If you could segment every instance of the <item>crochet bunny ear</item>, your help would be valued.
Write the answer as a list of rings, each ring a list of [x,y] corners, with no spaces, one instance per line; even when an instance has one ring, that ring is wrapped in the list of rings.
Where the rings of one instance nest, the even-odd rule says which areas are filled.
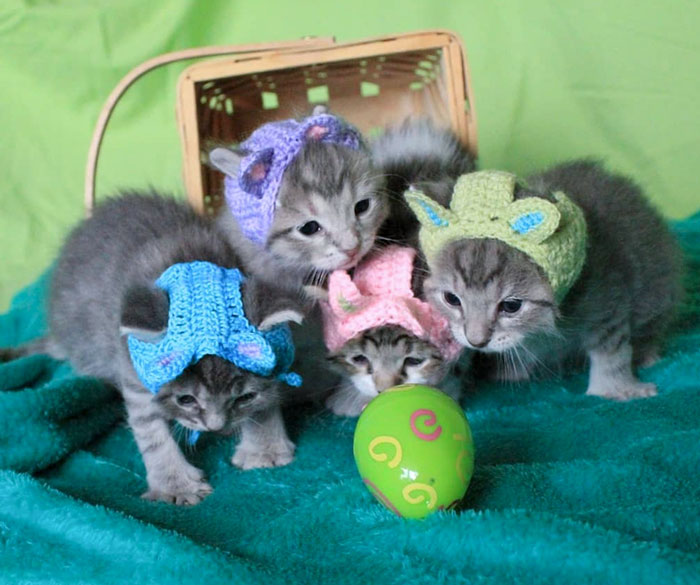
[[[381,295],[413,297],[411,286],[414,260],[416,252],[412,248],[393,245],[383,249],[380,253],[364,261],[356,268],[353,280],[356,286],[366,295]]]
[[[328,302],[335,315],[341,316],[352,313],[360,308],[362,297],[361,293],[346,271],[335,271],[329,276],[328,285]]]
[[[537,243],[541,243],[554,233],[559,225],[561,217],[560,213],[556,206],[547,200],[536,197],[530,197],[513,202],[509,205],[505,218],[508,224],[515,234],[524,239]]]
[[[239,177],[239,182],[243,190],[259,198],[263,196],[268,176],[272,163],[274,152],[274,148],[266,148],[248,157],[241,169]]]
[[[404,193],[404,197],[409,206],[416,215],[423,228],[429,231],[435,231],[449,226],[451,217],[450,211],[446,209],[422,193],[416,190],[410,189]]]
[[[269,375],[274,368],[276,361],[275,353],[269,343],[262,336],[250,331],[248,335],[238,335],[234,343],[228,348],[226,358],[241,368],[260,375]]]
[[[337,133],[339,129],[339,124],[337,119],[324,111],[317,114],[315,109],[311,118],[307,119],[304,130],[304,139],[308,141],[321,141],[335,131]]]
[[[516,180],[516,176],[511,173],[500,171],[483,171],[464,174],[457,180],[450,205],[450,209],[458,214],[471,215],[472,209],[483,212],[484,208],[496,209],[509,205],[513,200],[513,196]]]
[[[357,132],[334,116],[325,112],[317,115],[315,110],[314,115],[306,121],[303,130],[303,136],[305,141],[328,141],[346,146],[355,149],[359,148],[360,142],[359,136]]]
[[[330,127],[320,124],[315,124],[306,129],[305,134],[305,138],[308,140],[320,140],[324,138],[330,131]]]

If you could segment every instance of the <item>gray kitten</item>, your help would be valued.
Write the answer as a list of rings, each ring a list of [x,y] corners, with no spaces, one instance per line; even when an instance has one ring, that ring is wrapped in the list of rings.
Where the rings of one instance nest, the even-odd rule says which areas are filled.
[[[429,119],[409,120],[398,126],[390,127],[370,145],[374,165],[381,174],[390,202],[390,212],[379,233],[378,244],[402,243],[416,246],[419,223],[403,199],[403,192],[410,186],[418,187],[444,206],[449,204],[454,184],[459,176],[474,169],[474,159],[464,148],[451,130],[435,127]],[[327,358],[333,367],[343,378],[338,389],[327,398],[326,404],[336,415],[357,416],[371,399],[387,388],[402,383],[414,383],[436,385],[443,381],[451,366],[436,347],[398,326],[384,326],[370,329],[348,342]],[[420,292],[425,271],[422,259],[418,258],[413,273],[413,290]],[[458,399],[461,391],[458,385],[445,384],[443,389],[454,398]]]
[[[373,248],[377,233],[388,213],[388,203],[381,189],[381,180],[374,169],[368,152],[363,149],[357,151],[336,144],[309,141],[302,149],[284,173],[280,187],[274,218],[264,249],[250,242],[241,232],[236,220],[224,204],[219,215],[219,224],[235,249],[240,252],[251,273],[281,286],[297,290],[311,277],[311,282],[320,282],[329,271],[351,268]],[[243,154],[223,147],[210,151],[209,158],[212,165],[229,176],[236,176]],[[325,112],[323,106],[314,109],[314,116]]]
[[[449,205],[456,180],[462,175],[475,169],[475,158],[466,150],[457,137],[449,128],[437,128],[429,119],[407,120],[401,125],[390,127],[370,144],[373,163],[385,181],[385,187],[391,203],[390,214],[379,232],[380,240],[395,243],[402,243],[417,247],[418,222],[403,198],[403,194],[410,186],[423,192],[445,207]]]
[[[679,249],[663,220],[644,199],[639,188],[628,179],[607,172],[595,162],[578,161],[559,165],[545,172],[533,175],[516,191],[516,199],[531,196],[549,198],[552,191],[563,191],[582,209],[587,224],[588,240],[587,258],[579,278],[561,303],[556,303],[549,283],[540,268],[524,254],[496,239],[464,239],[451,242],[441,250],[431,268],[431,275],[425,282],[426,297],[449,319],[454,336],[463,345],[498,358],[498,376],[507,379],[526,379],[532,374],[558,370],[567,363],[587,357],[590,364],[588,394],[620,400],[656,395],[654,384],[640,382],[633,373],[633,365],[649,365],[658,357],[659,345],[681,295]]]
[[[280,382],[254,375],[217,356],[205,356],[154,395],[142,385],[133,368],[126,342],[127,333],[149,342],[159,338],[167,331],[169,302],[167,294],[152,284],[172,264],[200,260],[230,268],[242,266],[240,260],[211,221],[199,217],[185,204],[155,194],[128,193],[99,205],[92,217],[77,226],[64,244],[52,277],[49,313],[50,330],[48,340],[28,346],[30,351],[45,350],[56,358],[69,360],[79,373],[99,377],[115,385],[124,397],[129,422],[146,467],[148,488],[144,498],[184,504],[196,504],[212,491],[201,471],[186,461],[171,433],[171,420],[190,430],[230,434],[240,431],[242,437],[231,462],[244,469],[288,464],[293,459],[294,445],[287,437],[280,410],[281,393]],[[301,320],[292,303],[250,279],[243,286],[244,305],[248,319],[263,329],[286,320]]]
[[[352,339],[327,358],[332,367],[343,376],[340,386],[327,400],[325,405],[336,414],[343,416],[357,416],[370,400],[386,389],[399,384],[410,383],[433,385],[439,384],[447,374],[450,365],[434,345],[417,337],[399,326],[388,325],[369,329]]]

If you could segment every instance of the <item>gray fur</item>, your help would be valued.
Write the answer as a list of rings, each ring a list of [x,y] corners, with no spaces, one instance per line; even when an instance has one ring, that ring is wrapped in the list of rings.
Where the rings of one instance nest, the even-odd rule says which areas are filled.
[[[131,333],[143,338],[155,338],[167,328],[168,298],[152,284],[163,271],[175,263],[199,260],[209,261],[224,267],[242,267],[240,259],[210,220],[197,216],[186,204],[155,194],[128,193],[99,205],[92,218],[81,223],[69,236],[58,259],[51,285],[49,353],[60,359],[68,359],[78,372],[102,378],[118,387],[124,397],[129,422],[145,464],[149,489],[143,497],[183,504],[195,504],[212,491],[201,471],[186,461],[171,433],[171,420],[187,428],[229,434],[242,431],[242,439],[232,462],[243,468],[289,463],[295,448],[287,438],[279,411],[281,398],[280,382],[253,375],[216,356],[206,356],[154,395],[142,386],[131,364],[124,333]],[[294,316],[294,301],[268,289],[266,285],[251,279],[244,284],[244,304],[248,318],[257,324],[281,311]],[[250,421],[259,419],[264,429],[252,429]]]
[[[456,179],[463,174],[475,170],[475,160],[450,129],[437,127],[428,119],[407,120],[401,125],[389,128],[370,145],[374,164],[385,181],[385,187],[391,202],[390,216],[380,230],[380,238],[395,242],[417,246],[418,220],[404,201],[403,194],[411,185],[444,206],[448,206]]]
[[[336,414],[344,416],[357,416],[370,400],[383,391],[393,386],[405,383],[436,385],[442,381],[448,372],[450,364],[444,360],[438,349],[430,343],[419,339],[409,332],[398,326],[383,326],[369,329],[346,343],[342,348],[330,355],[328,359],[333,368],[343,376],[340,386],[326,401],[327,406]]]
[[[679,249],[663,220],[643,197],[639,188],[628,179],[607,172],[598,163],[577,160],[529,177],[517,193],[517,197],[538,196],[549,198],[552,191],[562,190],[582,208],[587,221],[588,237],[587,258],[580,277],[561,304],[556,305],[550,285],[541,270],[527,256],[497,240],[461,240],[450,243],[439,254],[425,283],[427,298],[449,319],[453,334],[460,343],[497,358],[499,378],[523,379],[537,373],[556,371],[587,356],[590,366],[588,394],[621,400],[656,394],[654,385],[640,383],[633,374],[633,365],[648,364],[658,354],[659,346],[681,295]],[[509,314],[501,303],[517,299],[523,301],[520,309]],[[459,306],[448,303],[447,292],[457,295]]]
[[[239,251],[252,273],[277,285],[296,290],[306,281],[319,282],[329,271],[351,268],[373,248],[376,235],[388,212],[388,203],[381,189],[381,181],[373,167],[369,155],[364,149],[357,151],[338,145],[319,142],[308,142],[283,174],[274,218],[264,250],[249,241],[241,233],[236,221],[225,205],[219,215],[219,224],[235,249]],[[226,173],[234,176],[242,154],[231,150],[227,156],[215,148],[210,155],[210,162]],[[312,221],[317,222],[321,229],[312,235],[304,235],[299,228]],[[355,206],[364,199],[369,201],[368,210],[356,214]]]

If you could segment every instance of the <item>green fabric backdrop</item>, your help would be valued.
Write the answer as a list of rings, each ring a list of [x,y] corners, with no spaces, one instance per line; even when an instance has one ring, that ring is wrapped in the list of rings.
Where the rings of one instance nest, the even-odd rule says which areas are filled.
[[[675,218],[688,215],[700,205],[694,173],[700,151],[696,96],[700,87],[699,3],[686,2],[501,0],[497,2],[416,0],[391,1],[357,0],[353,2],[193,0],[65,0],[61,2],[1,0],[0,15],[0,309],[6,308],[11,294],[34,278],[49,264],[69,226],[81,216],[83,169],[92,127],[105,98],[121,77],[137,64],[157,54],[193,46],[292,39],[307,35],[334,35],[340,40],[427,28],[449,28],[461,33],[469,53],[476,98],[482,166],[525,172],[567,157],[593,154],[637,178],[664,213]],[[105,194],[120,186],[155,186],[176,191],[180,189],[180,150],[174,120],[174,87],[184,63],[150,74],[127,95],[112,121],[101,160],[98,193]]]

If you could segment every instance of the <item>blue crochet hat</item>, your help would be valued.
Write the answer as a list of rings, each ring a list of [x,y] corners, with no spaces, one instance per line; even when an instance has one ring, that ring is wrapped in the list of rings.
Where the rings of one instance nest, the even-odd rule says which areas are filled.
[[[161,386],[175,379],[190,365],[197,362],[205,355],[217,355],[231,362],[240,368],[261,376],[274,377],[292,386],[301,386],[300,375],[288,371],[294,359],[294,347],[289,327],[283,323],[265,331],[259,330],[245,317],[240,286],[246,279],[238,269],[226,269],[210,263],[198,261],[173,265],[160,276],[155,284],[168,293],[170,302],[167,333],[156,343],[142,341],[130,334],[127,341],[132,363],[141,382],[153,393],[157,393]]]
[[[301,121],[290,119],[271,122],[259,128],[239,146],[246,154],[235,177],[227,175],[224,182],[224,192],[227,205],[247,238],[259,245],[264,245],[274,216],[275,204],[278,196],[283,174],[307,142],[314,141],[337,144],[355,150],[361,149],[361,137],[358,131],[338,117],[325,113],[310,116]]]

